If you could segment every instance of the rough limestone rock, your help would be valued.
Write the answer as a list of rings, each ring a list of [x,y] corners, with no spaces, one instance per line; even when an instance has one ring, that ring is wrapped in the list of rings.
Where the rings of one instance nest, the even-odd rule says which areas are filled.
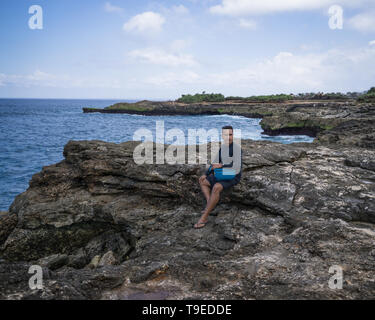
[[[88,265],[87,267],[92,269],[97,267],[99,265],[100,259],[100,255],[97,255],[93,257],[91,261]]]
[[[10,214],[7,212],[1,211],[0,214],[0,245],[4,243],[17,224],[17,215],[15,214]]]
[[[68,256],[65,254],[55,254],[50,256],[42,258],[38,260],[37,265],[41,265],[40,266],[49,268],[50,270],[54,270],[58,269],[63,266],[67,264],[69,260],[68,261]]]
[[[7,212],[0,215],[0,299],[7,299],[282,299],[375,299],[375,150],[344,143],[283,145],[279,143],[243,140],[243,172],[241,182],[231,190],[225,191],[218,206],[209,218],[209,222],[205,228],[198,230],[192,228],[205,204],[198,185],[198,180],[206,165],[136,165],[132,158],[134,147],[140,142],[110,143],[95,140],[91,141],[69,141],[64,149],[64,160],[56,164],[44,167],[41,172],[34,174],[26,191],[17,196]],[[28,267],[39,263],[43,268],[44,288],[37,290],[28,288]],[[327,283],[333,275],[328,270],[333,266],[341,266],[344,276],[343,289],[331,289]]]
[[[98,266],[115,265],[117,262],[115,257],[112,251],[109,251],[103,255],[100,259]]]

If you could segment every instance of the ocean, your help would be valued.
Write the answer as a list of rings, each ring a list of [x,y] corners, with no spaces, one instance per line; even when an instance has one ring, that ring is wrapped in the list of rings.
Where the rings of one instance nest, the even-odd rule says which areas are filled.
[[[144,128],[151,130],[155,139],[155,133],[156,121],[164,121],[165,131],[174,128],[180,129],[185,132],[187,142],[188,129],[219,129],[223,126],[229,124],[241,130],[242,139],[264,140],[275,141],[287,144],[295,142],[312,142],[313,138],[305,136],[282,136],[272,137],[261,134],[260,119],[252,119],[239,116],[224,115],[204,116],[147,116],[120,114],[83,113],[82,108],[87,107],[102,108],[118,102],[135,102],[131,100],[75,100],[53,99],[0,99],[0,210],[6,211],[17,195],[25,191],[33,174],[41,171],[42,167],[59,162],[64,159],[63,154],[63,149],[68,140],[100,140],[117,143],[133,140],[133,135],[136,130]]]

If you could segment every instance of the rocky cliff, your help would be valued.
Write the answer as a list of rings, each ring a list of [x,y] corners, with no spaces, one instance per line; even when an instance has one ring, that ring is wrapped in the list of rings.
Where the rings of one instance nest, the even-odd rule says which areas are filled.
[[[28,189],[16,197],[8,211],[0,214],[0,299],[190,299],[375,299],[375,151],[373,145],[374,130],[367,133],[358,125],[357,135],[348,133],[347,138],[334,131],[317,139],[315,143],[283,145],[279,143],[243,140],[243,172],[241,183],[223,194],[205,229],[193,230],[193,225],[198,219],[204,203],[197,181],[204,169],[205,165],[135,165],[132,155],[137,142],[111,143],[100,141],[70,141],[64,148],[64,160],[33,175]],[[35,264],[43,267],[44,289],[30,290],[28,268]],[[330,289],[328,282],[333,275],[328,272],[331,266],[341,266],[344,276],[342,289]]]
[[[83,108],[84,113],[98,112],[105,113],[124,113],[146,115],[218,115],[222,114],[239,115],[251,118],[262,118],[261,125],[266,135],[292,134],[302,134],[314,137],[319,136],[319,141],[324,144],[331,143],[375,149],[375,134],[373,129],[375,125],[375,103],[360,103],[354,100],[342,101],[301,101],[295,100],[277,103],[254,103],[234,101],[211,103],[196,103],[188,104],[170,101],[162,102],[145,101],[134,103],[118,103],[103,109]],[[355,140],[351,139],[355,134]]]

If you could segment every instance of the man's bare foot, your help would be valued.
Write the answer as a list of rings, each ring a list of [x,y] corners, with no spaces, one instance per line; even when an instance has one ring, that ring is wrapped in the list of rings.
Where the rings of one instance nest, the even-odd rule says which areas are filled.
[[[208,219],[206,218],[201,217],[198,222],[194,225],[194,229],[195,228],[197,229],[202,228],[208,223]]]
[[[194,228],[203,228],[206,224],[208,221],[208,216],[206,214],[206,210],[203,210],[202,213],[203,213],[199,220],[198,221],[194,226]]]

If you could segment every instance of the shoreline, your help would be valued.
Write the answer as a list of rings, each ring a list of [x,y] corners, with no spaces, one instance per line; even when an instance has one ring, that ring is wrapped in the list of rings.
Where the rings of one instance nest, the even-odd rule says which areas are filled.
[[[359,121],[369,118],[375,118],[372,111],[375,105],[375,103],[359,103],[354,100],[297,100],[282,102],[271,103],[267,102],[261,103],[257,102],[251,103],[239,101],[230,101],[210,103],[193,103],[189,104],[172,101],[157,102],[144,100],[136,103],[119,103],[103,108],[93,108],[83,107],[83,113],[95,113],[134,114],[149,116],[182,116],[187,115],[191,116],[208,115],[224,115],[222,114],[242,116],[249,118],[262,118],[260,124],[263,130],[263,134],[271,136],[286,135],[305,135],[315,138],[322,134],[335,128],[351,120]]]

